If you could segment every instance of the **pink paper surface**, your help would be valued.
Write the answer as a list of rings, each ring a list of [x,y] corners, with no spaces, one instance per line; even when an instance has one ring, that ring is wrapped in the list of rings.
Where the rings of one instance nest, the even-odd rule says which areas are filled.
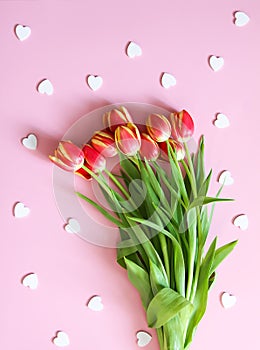
[[[116,264],[116,250],[93,245],[64,230],[65,223],[56,205],[52,182],[53,168],[48,159],[58,142],[75,121],[95,109],[109,104],[129,101],[153,104],[168,110],[188,109],[196,123],[195,141],[203,132],[205,136],[207,169],[213,168],[213,185],[210,193],[214,194],[218,187],[217,179],[221,171],[229,169],[235,181],[233,185],[224,187],[223,196],[235,198],[234,202],[221,204],[217,208],[209,238],[219,235],[219,245],[238,238],[238,247],[218,270],[217,281],[209,296],[207,312],[199,327],[191,349],[234,349],[239,350],[259,348],[259,240],[259,154],[258,150],[259,128],[259,64],[260,4],[256,1],[179,1],[173,0],[153,1],[118,1],[58,1],[41,0],[13,1],[0,1],[0,55],[1,181],[1,242],[0,246],[1,276],[0,348],[7,350],[43,350],[56,348],[52,341],[58,331],[65,331],[69,337],[71,350],[99,349],[128,350],[137,349],[136,334],[139,330],[147,331],[154,337],[146,349],[159,350],[155,331],[148,328],[138,293],[127,279],[126,272]],[[221,306],[220,295],[224,290],[237,296],[237,303],[233,308],[225,309]],[[87,302],[92,295],[102,296],[104,308],[101,312],[93,312],[86,307]],[[35,291],[25,287],[21,283],[23,276],[33,272],[38,275],[39,285]],[[13,31],[17,23],[31,27],[31,37],[20,42]],[[138,43],[142,49],[142,56],[131,59],[124,53],[130,40]],[[91,91],[86,82],[87,75],[100,75],[103,79],[103,85],[98,91]],[[40,94],[36,88],[42,79],[50,79],[55,92],[50,96]],[[38,137],[38,148],[34,151],[26,149],[20,141],[32,132]],[[163,72],[171,73],[177,80],[177,85],[166,90],[161,86],[160,79]],[[26,218],[14,218],[13,209],[16,202],[22,202],[31,209]],[[207,61],[211,55],[224,57],[224,68],[214,73]],[[233,225],[233,218],[240,214],[248,214],[249,226],[245,232]],[[235,26],[233,13],[243,10],[251,19],[243,28]],[[229,117],[230,127],[223,129],[216,128],[212,123],[218,112]]]

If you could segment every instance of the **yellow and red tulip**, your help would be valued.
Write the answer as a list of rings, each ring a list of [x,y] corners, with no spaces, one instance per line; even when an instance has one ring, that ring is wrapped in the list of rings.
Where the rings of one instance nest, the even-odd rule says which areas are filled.
[[[160,149],[156,141],[153,140],[149,135],[145,133],[141,133],[141,143],[140,154],[142,158],[144,158],[149,161],[152,160],[156,160],[158,157],[160,153]]]
[[[163,142],[165,141],[170,137],[171,133],[171,127],[170,123],[166,117],[164,115],[160,114],[151,114],[147,119],[146,124],[147,130],[149,134],[152,138],[154,140],[157,142]]]
[[[91,180],[92,178],[90,174],[89,174],[85,168],[87,168],[92,171],[94,170],[88,165],[86,161],[85,161],[83,165],[84,165],[84,169],[83,167],[79,169],[75,172],[76,174],[82,177],[86,180]]]
[[[95,149],[90,145],[89,144],[85,144],[82,150],[84,154],[85,160],[86,165],[87,163],[87,167],[91,169],[94,173],[100,172],[104,170],[106,166],[106,159]]]
[[[111,111],[107,112],[103,115],[103,122],[105,126],[105,127],[110,129],[110,131],[115,132],[116,128],[120,125],[125,125],[128,123],[132,123],[132,118],[130,114],[126,108],[122,106],[117,109],[112,109]]]
[[[185,158],[185,150],[182,144],[182,143],[179,142],[171,138],[168,141],[171,148],[176,155],[177,160],[179,161]],[[166,159],[167,161],[168,157],[168,149],[167,142],[161,142],[159,145],[161,149],[161,154],[162,158]]]
[[[77,146],[70,141],[60,141],[58,147],[54,152],[54,156],[49,156],[50,160],[59,167],[63,169],[64,170],[72,172],[76,171],[81,168],[84,162],[84,154],[82,150]]]
[[[117,148],[124,154],[128,156],[134,156],[140,150],[141,144],[141,138],[140,133],[136,125],[132,123],[127,123],[126,125],[122,125],[117,127],[115,131],[115,140]]]
[[[95,133],[91,139],[91,144],[93,148],[94,148],[105,157],[112,157],[116,155],[117,153],[117,149],[115,143],[114,137],[112,133],[106,130],[102,130]]]
[[[182,142],[185,142],[189,140],[192,136],[194,132],[194,123],[192,118],[189,113],[185,110],[180,111],[182,112],[175,113],[171,113],[169,117],[172,129],[172,137]]]

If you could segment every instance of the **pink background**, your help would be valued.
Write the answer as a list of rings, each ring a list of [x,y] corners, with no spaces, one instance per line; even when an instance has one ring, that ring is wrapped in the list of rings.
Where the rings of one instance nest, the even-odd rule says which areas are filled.
[[[210,2],[206,0],[189,1],[163,0],[58,1],[0,1],[0,48],[1,184],[1,233],[0,256],[1,261],[0,348],[7,350],[50,350],[57,347],[51,342],[57,331],[62,330],[70,336],[70,350],[101,349],[137,349],[136,332],[144,329],[154,336],[147,349],[159,350],[154,331],[148,328],[138,294],[130,284],[123,269],[115,263],[115,250],[95,246],[64,230],[64,222],[56,207],[52,184],[52,166],[47,158],[68,128],[82,116],[96,108],[115,102],[133,101],[150,103],[169,109],[188,109],[196,122],[196,138],[203,133],[206,139],[207,168],[214,168],[212,194],[217,190],[219,172],[229,169],[235,181],[233,185],[225,188],[223,194],[237,201],[218,206],[210,236],[219,235],[219,244],[239,238],[238,247],[218,270],[218,279],[210,294],[207,313],[200,325],[191,349],[234,349],[239,350],[259,348],[259,231],[258,227],[259,165],[258,139],[259,135],[259,63],[260,3],[246,0]],[[38,273],[39,285],[35,291],[24,287],[20,280],[30,272]],[[239,28],[233,24],[233,13],[238,10],[245,11],[252,19],[246,26]],[[92,295],[101,295],[104,305],[103,312],[93,312],[85,306]],[[132,40],[142,46],[143,56],[131,59],[125,53],[127,43]],[[235,307],[225,310],[220,303],[220,295],[224,290],[237,296]],[[33,132],[38,136],[38,149],[31,152],[22,146],[21,139]],[[41,95],[37,90],[37,84],[46,77],[53,83],[54,92],[53,96]],[[17,24],[29,25],[32,31],[31,36],[21,43],[15,35],[14,29]],[[13,207],[19,200],[31,209],[29,217],[18,219],[13,216]],[[102,87],[94,92],[85,84],[88,74],[101,75],[104,82]],[[166,90],[159,84],[162,72],[169,72],[176,77],[177,85]],[[243,232],[232,224],[233,218],[243,213],[249,216],[249,229]],[[210,55],[222,56],[225,61],[224,68],[214,73],[207,63]],[[228,116],[231,126],[225,129],[218,129],[212,123],[219,112]]]

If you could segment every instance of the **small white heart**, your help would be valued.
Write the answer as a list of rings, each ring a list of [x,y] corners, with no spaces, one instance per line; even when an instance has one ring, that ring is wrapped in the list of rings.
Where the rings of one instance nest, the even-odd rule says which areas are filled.
[[[133,58],[139,56],[143,55],[142,54],[142,50],[140,46],[134,42],[130,42],[127,47],[127,48],[126,52],[129,58]]]
[[[19,202],[15,204],[14,209],[14,216],[17,218],[21,218],[25,217],[30,214],[30,209],[23,204],[22,202]]]
[[[87,77],[87,82],[89,87],[94,91],[98,90],[102,85],[103,84],[103,80],[102,77],[98,76],[90,75]]]
[[[72,218],[70,220],[69,218],[67,225],[65,225],[65,230],[69,233],[79,233],[80,231],[80,225],[78,221],[76,219]]]
[[[102,298],[99,296],[94,296],[90,298],[87,304],[87,306],[90,310],[95,311],[102,311],[104,307],[103,303],[102,302]]]
[[[16,25],[15,30],[16,35],[19,40],[22,41],[26,40],[31,34],[31,30],[30,27],[21,25],[19,24],[20,25]]]
[[[167,89],[171,87],[176,85],[177,82],[175,77],[171,74],[167,73],[163,73],[162,77],[161,78],[161,85],[165,88]]]
[[[234,18],[235,16],[235,20],[234,22],[236,26],[241,27],[246,25],[250,20],[249,16],[245,13],[241,11],[237,11],[236,13],[235,11]]]
[[[227,116],[221,113],[218,113],[216,117],[216,121],[215,119],[214,124],[217,128],[226,128],[231,125],[230,124],[229,120]]]
[[[148,345],[151,341],[152,340],[152,336],[148,333],[143,331],[138,331],[136,335],[137,339],[137,345],[140,347],[144,347]]]
[[[220,175],[218,181],[221,184],[228,185],[232,185],[234,183],[234,179],[232,177],[230,172],[228,171],[222,171]]]
[[[239,228],[244,231],[245,230],[248,228],[249,224],[248,218],[247,215],[243,214],[238,216],[234,219],[234,221],[233,222],[235,226]]]
[[[41,81],[38,86],[37,89],[39,93],[48,95],[52,95],[54,91],[53,85],[52,84],[48,79],[45,79]]]
[[[53,340],[53,343],[57,346],[61,347],[68,346],[70,343],[68,335],[64,332],[62,331],[58,331],[56,336]]]
[[[235,305],[237,300],[235,296],[229,293],[225,292],[223,292],[221,296],[221,302],[223,307],[225,308],[229,308]]]
[[[37,289],[38,285],[38,277],[35,273],[31,273],[27,275],[22,279],[22,284],[26,287],[27,287],[33,290]]]
[[[223,67],[224,63],[224,59],[222,57],[218,57],[213,55],[214,56],[210,56],[209,62],[210,66],[214,71],[218,71],[219,70]]]
[[[28,136],[22,139],[22,144],[28,149],[32,150],[36,150],[37,146],[37,137],[33,134],[29,134]]]

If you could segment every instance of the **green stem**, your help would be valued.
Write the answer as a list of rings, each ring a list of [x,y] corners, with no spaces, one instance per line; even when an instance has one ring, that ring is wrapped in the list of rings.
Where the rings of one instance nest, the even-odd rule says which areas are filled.
[[[130,197],[130,195],[120,182],[120,181],[117,180],[117,179],[109,170],[105,169],[104,171],[114,183],[120,191],[124,194],[127,199],[131,198]]]
[[[169,259],[167,245],[167,241],[165,235],[161,233],[159,233],[159,239],[163,255],[165,268],[169,283],[170,286],[170,283],[171,275],[170,268]]]

